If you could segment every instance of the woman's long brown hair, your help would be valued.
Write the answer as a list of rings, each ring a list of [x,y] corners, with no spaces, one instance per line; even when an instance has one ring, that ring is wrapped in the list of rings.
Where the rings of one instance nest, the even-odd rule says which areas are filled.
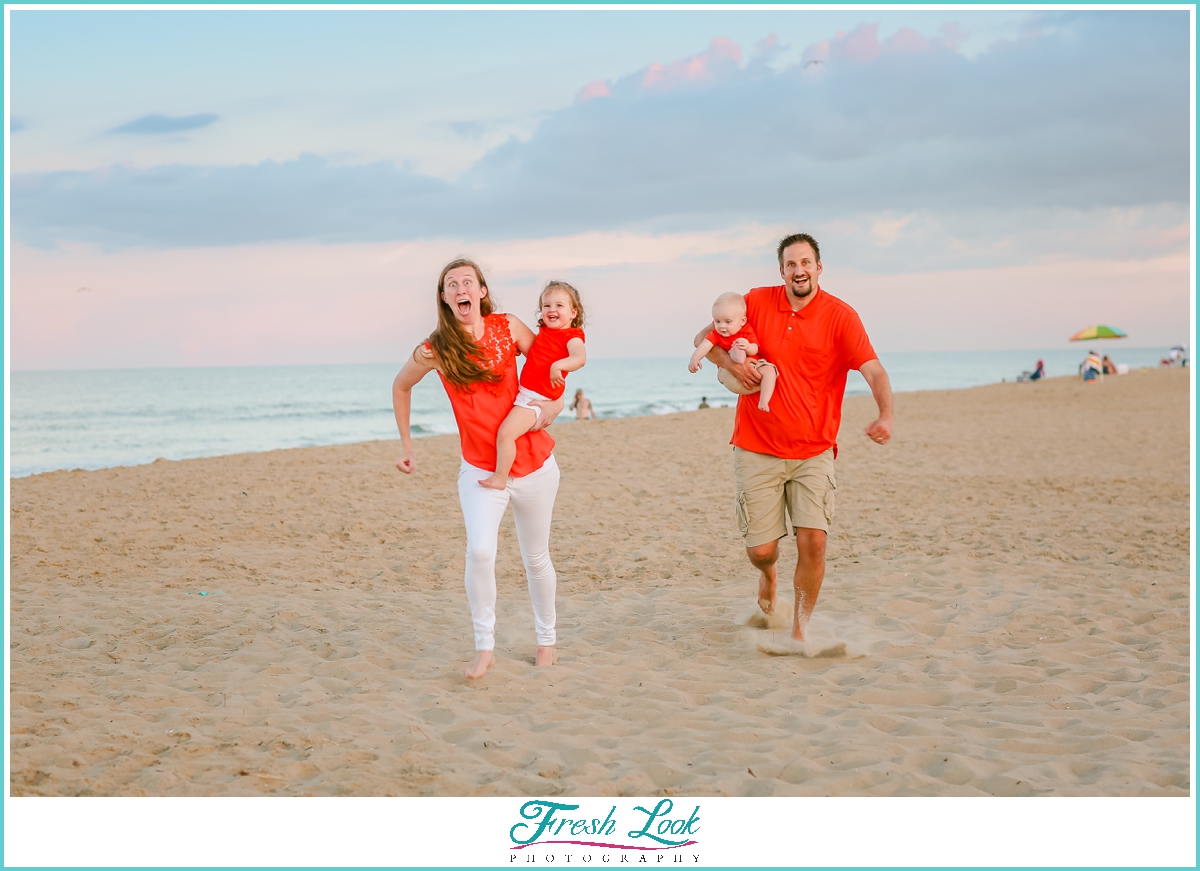
[[[479,286],[486,289],[487,285],[478,264],[466,259],[456,259],[447,264],[441,272],[437,283],[438,325],[428,340],[437,358],[439,371],[453,385],[461,389],[480,382],[495,382],[500,380],[501,376],[487,367],[485,356],[478,344],[457,319],[452,308],[443,299],[445,277],[449,271],[462,267],[471,267],[475,272]],[[480,299],[481,316],[486,317],[494,312],[490,292]]]

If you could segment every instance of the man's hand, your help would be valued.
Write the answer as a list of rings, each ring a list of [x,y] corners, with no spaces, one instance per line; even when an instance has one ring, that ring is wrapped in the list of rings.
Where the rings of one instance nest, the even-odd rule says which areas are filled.
[[[411,449],[402,451],[400,458],[396,464],[398,470],[406,474],[411,474],[415,469],[415,454]]]
[[[858,369],[871,389],[879,411],[879,417],[865,428],[865,434],[874,442],[881,445],[887,443],[892,438],[893,418],[893,401],[889,377],[878,359],[873,359],[862,364]]]
[[[549,426],[564,408],[565,402],[562,398],[555,400],[530,400],[531,404],[536,406],[542,411],[537,420],[530,430],[531,432],[544,429]]]
[[[887,443],[891,439],[892,435],[893,422],[891,418],[879,417],[865,428],[865,435],[876,443],[882,445]]]
[[[751,363],[748,360],[741,363],[735,363],[731,361],[726,368],[748,389],[752,390],[760,385],[762,376],[758,369]]]

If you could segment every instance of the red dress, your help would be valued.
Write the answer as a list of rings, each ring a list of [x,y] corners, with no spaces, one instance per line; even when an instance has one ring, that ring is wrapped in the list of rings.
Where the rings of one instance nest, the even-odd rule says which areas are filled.
[[[585,339],[584,331],[578,328],[550,329],[543,326],[539,330],[529,351],[520,378],[520,385],[549,399],[558,399],[564,394],[565,384],[556,386],[551,383],[549,368],[554,362],[568,357],[567,344],[572,338]]]
[[[518,389],[516,358],[517,347],[513,340],[506,314],[494,313],[484,317],[485,329],[480,345],[484,353],[487,368],[502,375],[498,382],[478,382],[460,390],[439,373],[452,407],[458,427],[463,458],[472,466],[494,473],[496,466],[496,436],[500,425],[512,408]],[[553,450],[554,440],[543,430],[522,434],[516,441],[516,458],[509,475],[522,477],[540,469]]]

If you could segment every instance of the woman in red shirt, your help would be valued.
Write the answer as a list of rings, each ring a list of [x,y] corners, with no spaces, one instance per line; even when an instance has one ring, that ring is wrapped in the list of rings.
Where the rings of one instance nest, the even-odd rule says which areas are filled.
[[[469,678],[480,678],[494,662],[495,574],[498,529],[507,505],[511,502],[535,618],[538,645],[535,664],[554,664],[556,576],[548,549],[552,511],[560,472],[552,453],[554,440],[543,430],[564,407],[561,399],[537,403],[542,409],[536,426],[518,438],[509,486],[504,491],[480,487],[478,482],[496,471],[496,432],[512,407],[518,388],[516,353],[526,353],[534,342],[534,333],[514,315],[496,313],[480,268],[470,260],[455,260],[444,267],[438,282],[438,325],[431,337],[414,351],[393,382],[393,406],[403,448],[396,468],[409,475],[417,466],[410,428],[411,390],[431,369],[437,371],[450,400],[459,430],[463,458],[458,477],[458,489],[467,535],[465,584],[473,622],[476,656],[464,673]]]

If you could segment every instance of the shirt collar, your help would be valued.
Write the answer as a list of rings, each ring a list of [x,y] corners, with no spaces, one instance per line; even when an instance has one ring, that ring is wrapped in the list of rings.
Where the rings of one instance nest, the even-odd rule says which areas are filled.
[[[797,314],[803,316],[822,300],[825,294],[819,284],[818,284],[814,297],[810,303],[798,312],[794,312],[788,300],[788,294],[786,285],[778,286],[780,292],[777,298],[777,302],[780,311]]]

